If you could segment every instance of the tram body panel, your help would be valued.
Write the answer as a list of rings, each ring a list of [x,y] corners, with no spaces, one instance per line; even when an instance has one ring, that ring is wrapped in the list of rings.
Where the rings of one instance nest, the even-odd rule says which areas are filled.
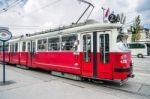
[[[0,60],[2,63],[3,58],[2,54],[2,50],[0,53]]]
[[[5,61],[8,62],[9,62],[10,55],[9,52],[5,52]],[[2,63],[3,59],[3,52],[1,50],[0,55],[0,60]]]
[[[100,79],[111,79],[109,80],[113,79],[113,58],[114,60],[113,56],[114,57],[112,53],[109,53],[109,59],[110,59],[109,63],[103,63],[101,62],[102,58],[101,60],[101,55],[99,52],[97,55],[98,59],[97,57],[97,66],[98,64],[97,71],[97,77]]]
[[[10,53],[9,52],[5,52],[5,61],[8,63],[10,60]]]
[[[81,66],[82,74],[80,75],[87,77],[93,77],[93,53],[89,53],[92,55],[90,55],[91,59],[89,62],[84,62],[84,54],[85,53],[81,52],[81,62],[82,60]]]
[[[13,64],[19,64],[19,52],[10,52],[10,63]]]
[[[20,52],[20,65],[26,66],[27,64],[27,52]]]
[[[36,60],[32,62],[36,64],[33,64],[37,66],[36,67],[45,69],[50,70],[52,70],[64,72],[75,74],[80,74],[80,65],[79,61],[78,63],[79,59],[74,59],[76,58],[73,53],[74,52],[37,52],[35,59]]]
[[[115,63],[114,68],[114,79],[121,79],[122,80],[127,78],[131,76],[132,72],[132,67],[131,62],[132,64],[131,59],[131,53],[129,52],[124,52],[120,53],[116,52],[117,53],[114,53],[116,57],[115,58],[117,59],[114,59],[119,61],[115,61],[114,65]]]

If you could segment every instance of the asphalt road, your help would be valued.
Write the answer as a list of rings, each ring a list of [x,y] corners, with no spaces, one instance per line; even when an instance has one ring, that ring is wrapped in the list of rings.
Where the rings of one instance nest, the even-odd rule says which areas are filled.
[[[123,86],[120,86],[115,83],[110,82],[106,82],[102,83],[85,81],[84,82],[80,81],[76,81],[58,77],[50,75],[49,71],[37,70],[38,69],[34,70],[35,69],[28,70],[17,68],[13,66],[7,66],[6,74],[6,79],[8,83],[10,82],[11,84],[3,86],[0,86],[0,99],[61,99],[111,99],[150,99],[150,57],[147,57],[142,59],[134,58],[133,57],[134,66],[134,70],[135,78],[132,78],[127,81]],[[2,74],[2,70],[2,66],[0,66],[0,74]],[[0,82],[2,79],[2,75],[0,77]]]

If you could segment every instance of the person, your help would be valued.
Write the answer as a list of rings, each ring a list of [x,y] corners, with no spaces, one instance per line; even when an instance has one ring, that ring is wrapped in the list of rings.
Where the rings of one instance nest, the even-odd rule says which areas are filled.
[[[124,36],[120,35],[117,37],[117,44],[116,44],[118,49],[121,51],[127,51],[128,49],[126,45],[125,45],[123,41],[123,37]]]

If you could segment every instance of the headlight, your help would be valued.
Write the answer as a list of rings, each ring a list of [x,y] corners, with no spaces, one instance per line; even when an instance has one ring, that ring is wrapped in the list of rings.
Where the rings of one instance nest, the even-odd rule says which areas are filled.
[[[120,63],[123,63],[121,64],[126,63],[127,63],[127,55],[123,55],[122,54]]]

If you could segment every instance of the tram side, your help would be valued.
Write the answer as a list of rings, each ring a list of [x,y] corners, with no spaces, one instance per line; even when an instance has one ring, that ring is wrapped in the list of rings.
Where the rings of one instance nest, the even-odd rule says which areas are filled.
[[[38,37],[33,39],[29,37],[30,38],[19,40],[21,39],[15,40],[13,40],[9,42],[10,52],[10,59],[9,63],[12,64],[21,65],[34,68],[39,68],[48,70],[59,71],[73,74],[77,74],[80,75],[81,73],[81,66],[79,53],[78,44],[79,39],[78,34],[66,34],[66,35],[59,36],[61,35],[51,35],[48,37]],[[78,53],[79,54],[75,56],[76,53],[77,51]],[[74,44],[76,41],[76,45]],[[76,52],[75,51],[76,49]]]
[[[9,50],[9,44],[10,43],[6,42],[5,47],[5,60],[8,64],[9,62],[10,55]],[[3,61],[3,45],[1,43],[0,48],[0,61]]]
[[[87,31],[87,29],[82,30],[78,30],[79,32],[76,30],[68,32],[59,33],[55,33],[41,34],[41,35],[22,38],[17,39],[9,41],[9,59],[8,63],[26,66],[28,67],[45,69],[47,70],[61,72],[61,73],[63,77],[64,73],[77,75],[81,77],[86,77],[94,79],[115,80],[123,81],[124,80],[128,78],[133,76],[132,70],[131,59],[131,55],[124,45],[125,37],[124,39],[124,34],[122,34],[118,31],[118,27],[115,27],[111,28],[112,26],[107,29],[103,29],[100,27],[91,29],[91,31]],[[118,45],[120,44],[121,46]]]

